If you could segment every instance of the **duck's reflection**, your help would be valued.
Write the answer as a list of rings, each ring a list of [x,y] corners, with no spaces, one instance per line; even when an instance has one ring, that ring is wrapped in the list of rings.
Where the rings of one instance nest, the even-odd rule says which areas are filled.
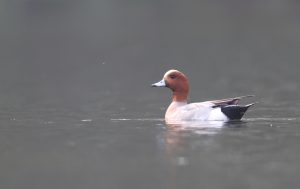
[[[177,122],[166,122],[166,130],[163,135],[162,140],[164,142],[160,143],[164,146],[161,146],[165,151],[168,157],[178,156],[188,150],[196,144],[199,144],[199,142],[203,142],[207,143],[207,136],[205,142],[201,136],[214,135],[220,132],[226,123],[217,121],[209,122],[201,122],[183,121]]]
[[[166,125],[172,130],[172,129],[179,130],[189,130],[195,132],[193,133],[202,134],[212,134],[218,132],[226,123],[227,122],[219,121],[166,121]]]
[[[161,139],[160,146],[163,151],[165,157],[166,163],[169,168],[169,180],[170,180],[168,188],[177,188],[178,184],[182,181],[181,179],[183,175],[182,170],[194,170],[198,167],[208,167],[205,165],[201,165],[201,163],[209,162],[209,158],[214,152],[214,150],[219,149],[220,143],[222,140],[222,134],[225,130],[234,125],[240,125],[240,123],[228,123],[215,121],[209,122],[192,122],[188,121],[182,122],[166,122],[166,129],[159,138]]]
[[[200,121],[202,122],[194,121],[176,121],[171,122],[166,122],[166,129],[163,135],[163,147],[166,151],[168,155],[176,152],[180,152],[182,150],[188,150],[189,147],[193,147],[197,144],[203,143],[207,145],[209,142],[213,142],[216,137],[213,135],[219,135],[225,130],[229,128],[236,128],[241,127],[246,123],[242,121],[229,122],[215,121]]]

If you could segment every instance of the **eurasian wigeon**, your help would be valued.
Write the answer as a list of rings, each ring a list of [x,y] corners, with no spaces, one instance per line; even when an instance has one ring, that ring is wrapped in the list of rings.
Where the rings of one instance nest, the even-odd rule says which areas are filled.
[[[189,85],[188,78],[181,72],[177,70],[168,70],[164,75],[163,79],[156,83],[152,84],[153,87],[167,87],[171,89],[173,93],[172,96],[172,102],[169,106],[165,114],[165,119],[167,122],[178,121],[187,121],[191,120],[208,121],[219,121],[240,120],[249,107],[253,105],[254,103],[246,105],[238,105],[239,101],[243,98],[247,97],[251,97],[254,95],[243,96],[231,98],[216,100],[194,103],[187,104],[187,100],[189,92]]]

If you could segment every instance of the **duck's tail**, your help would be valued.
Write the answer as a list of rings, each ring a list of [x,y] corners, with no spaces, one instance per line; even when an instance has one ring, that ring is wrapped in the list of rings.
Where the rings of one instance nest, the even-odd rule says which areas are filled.
[[[221,106],[221,111],[231,120],[240,120],[248,109],[248,108],[252,106],[257,103],[250,103],[252,104],[242,105],[229,105]]]

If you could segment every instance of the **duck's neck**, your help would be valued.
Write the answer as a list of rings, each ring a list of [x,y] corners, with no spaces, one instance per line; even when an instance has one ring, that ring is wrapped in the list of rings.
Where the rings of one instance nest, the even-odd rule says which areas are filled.
[[[187,102],[188,94],[188,90],[184,90],[186,91],[173,91],[172,100],[174,102]]]

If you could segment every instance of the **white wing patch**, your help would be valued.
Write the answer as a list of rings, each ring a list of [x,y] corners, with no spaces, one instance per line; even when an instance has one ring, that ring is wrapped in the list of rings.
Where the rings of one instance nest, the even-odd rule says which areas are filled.
[[[229,120],[227,116],[221,111],[221,108],[217,107],[219,108],[214,108],[210,113],[208,119],[208,120],[221,121],[227,121]]]

